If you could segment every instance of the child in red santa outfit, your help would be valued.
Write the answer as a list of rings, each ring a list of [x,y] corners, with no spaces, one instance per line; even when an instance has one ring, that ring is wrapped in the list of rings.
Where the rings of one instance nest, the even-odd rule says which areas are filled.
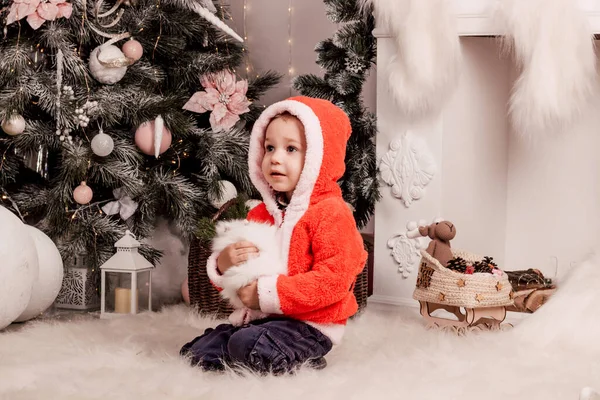
[[[251,180],[263,197],[263,202],[248,213],[248,220],[273,224],[278,227],[277,236],[280,242],[282,259],[287,261],[287,274],[263,276],[239,290],[238,294],[245,306],[269,314],[268,318],[253,321],[243,326],[224,324],[206,330],[204,334],[183,346],[181,354],[190,358],[192,363],[209,370],[221,370],[227,365],[242,365],[258,372],[286,373],[305,363],[319,369],[327,366],[324,357],[342,338],[347,320],[358,308],[353,289],[356,277],[364,267],[367,255],[350,209],[344,201],[337,182],[344,174],[346,145],[352,131],[347,115],[329,101],[304,97],[294,97],[271,105],[265,110],[255,124],[250,138],[249,169]],[[238,242],[211,256],[207,263],[208,276],[217,288],[224,272],[232,266],[241,264],[258,253],[256,248],[251,242]]]

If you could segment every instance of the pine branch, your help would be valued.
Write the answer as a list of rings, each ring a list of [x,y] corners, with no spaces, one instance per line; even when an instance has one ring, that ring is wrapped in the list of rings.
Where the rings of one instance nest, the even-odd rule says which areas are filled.
[[[197,219],[196,203],[202,200],[203,193],[184,177],[180,175],[171,173],[161,168],[152,171],[151,179],[147,184],[145,192],[160,200],[156,201],[156,206],[161,210],[160,215],[166,215],[175,221],[176,227],[186,234],[190,234],[194,231],[195,223]]]
[[[14,149],[12,145],[8,140],[4,139],[0,139],[3,142],[0,142],[0,185],[5,186],[10,183],[15,181],[21,165],[20,158],[14,153]]]
[[[243,191],[249,193],[252,189],[252,185],[248,178],[247,157],[249,146],[249,135],[244,131],[238,130],[234,130],[226,133],[213,134],[214,141],[211,150],[212,160],[220,173],[232,179]]]
[[[340,27],[335,33],[331,41],[338,47],[343,48],[365,47],[363,43],[366,39],[363,35],[365,34],[364,29],[364,24],[360,21],[353,21],[345,24]]]
[[[24,153],[35,152],[42,146],[52,149],[59,149],[61,145],[59,138],[55,134],[55,127],[49,124],[38,121],[30,121],[26,121],[26,127],[24,133],[13,137],[12,141],[14,146]]]
[[[143,159],[142,155],[137,148],[128,141],[117,137],[118,138],[113,138],[114,143],[114,147],[113,151],[110,155],[110,157],[113,157],[125,164],[141,166]]]
[[[30,61],[26,49],[29,44],[30,47],[32,43],[26,42],[21,46],[17,48],[15,40],[9,40],[0,47],[0,51],[2,55],[0,58],[0,81],[3,87],[7,85],[11,82],[15,82],[22,72],[29,69],[28,62]]]
[[[301,75],[295,78],[292,83],[294,89],[307,96],[331,100],[336,96],[335,90],[326,82],[321,78],[312,74],[308,74],[304,75]]]
[[[47,207],[49,200],[49,191],[44,187],[37,185],[26,185],[12,195],[14,200],[22,211],[25,217],[29,215],[43,215]]]
[[[130,195],[135,196],[143,191],[144,183],[138,176],[138,170],[135,165],[117,160],[108,160],[102,163],[99,162],[91,163],[88,173],[88,180],[91,185],[95,183],[101,185],[115,188],[123,186]]]
[[[249,80],[248,85],[248,90],[246,96],[251,102],[255,102],[259,98],[268,90],[279,83],[283,75],[275,71],[268,71],[255,78]]]
[[[166,75],[163,69],[142,60],[140,60],[128,68],[127,74],[125,76],[121,82],[120,80],[121,85],[125,85],[129,84],[138,85],[142,87],[155,87],[161,84],[166,79]]]
[[[326,15],[332,22],[337,23],[341,23],[356,20],[361,18],[361,13],[357,5],[356,1],[340,0],[324,0],[326,8]]]
[[[343,96],[354,95],[358,95],[362,90],[364,79],[361,75],[358,76],[354,74],[344,70],[337,73],[329,75],[326,78],[327,83],[338,93]]]
[[[336,46],[331,39],[327,39],[318,43],[314,50],[318,53],[317,64],[330,72],[341,70],[345,68],[345,60],[347,56],[347,51],[344,49]]]

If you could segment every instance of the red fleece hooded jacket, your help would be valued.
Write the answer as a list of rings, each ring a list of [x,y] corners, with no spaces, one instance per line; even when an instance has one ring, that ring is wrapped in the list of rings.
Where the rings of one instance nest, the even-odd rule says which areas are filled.
[[[287,259],[287,275],[264,276],[258,279],[258,291],[261,310],[266,313],[281,314],[307,322],[324,332],[336,344],[341,340],[347,319],[357,311],[357,303],[353,291],[354,281],[365,265],[367,254],[350,209],[344,201],[337,181],[344,175],[346,144],[351,132],[350,120],[343,111],[328,101],[299,96],[290,98],[272,105],[265,110],[256,122],[251,135],[249,154],[249,169],[251,180],[263,197],[263,203],[251,210],[247,219],[277,225],[283,260]],[[284,213],[278,208],[274,192],[263,176],[261,165],[264,153],[264,140],[267,126],[273,118],[284,112],[288,112],[298,118],[304,126],[307,146],[304,167],[289,204]],[[207,265],[209,277],[217,287],[221,278],[216,269],[217,254],[212,254]]]

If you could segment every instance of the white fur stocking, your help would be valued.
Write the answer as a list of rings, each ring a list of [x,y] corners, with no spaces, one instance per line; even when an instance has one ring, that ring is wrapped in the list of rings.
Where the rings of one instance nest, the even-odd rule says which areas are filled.
[[[597,86],[596,61],[592,36],[585,17],[574,0],[504,0],[499,3],[497,17],[504,27],[507,43],[514,48],[514,54],[521,72],[514,86],[510,101],[510,114],[513,126],[519,135],[529,140],[541,133],[556,131],[574,121],[589,104],[591,96]]]
[[[397,104],[406,115],[413,117],[419,117],[432,112],[438,112],[457,84],[459,75],[461,55],[460,43],[456,25],[455,15],[451,8],[448,0],[358,0],[362,7],[373,5],[378,25],[392,35],[396,49],[396,53],[387,66],[387,72],[392,94]]]

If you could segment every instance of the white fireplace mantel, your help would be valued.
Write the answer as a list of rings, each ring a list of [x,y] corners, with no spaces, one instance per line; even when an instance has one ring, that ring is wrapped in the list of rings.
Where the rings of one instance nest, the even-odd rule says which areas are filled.
[[[502,0],[453,0],[456,15],[458,32],[460,36],[495,36],[503,34],[502,30],[494,16],[494,12],[497,2]],[[578,0],[581,9],[586,13],[588,23],[594,34],[600,34],[600,0]],[[378,28],[374,31],[374,35],[379,38],[389,37],[390,34]]]
[[[417,221],[431,222],[439,216],[455,223],[457,234],[451,246],[477,254],[491,256],[505,270],[537,268],[550,277],[561,276],[592,252],[600,241],[600,216],[600,156],[597,151],[600,146],[600,94],[589,111],[584,113],[576,124],[561,133],[532,132],[538,140],[534,144],[519,140],[508,119],[508,104],[518,71],[511,57],[503,56],[498,39],[481,36],[498,35],[491,24],[493,0],[454,0],[463,7],[458,15],[461,35],[461,76],[456,88],[439,114],[416,120],[406,117],[395,104],[385,67],[396,54],[395,40],[386,35],[379,35],[377,47],[377,154],[382,198],[375,206],[374,293],[369,302],[419,306],[412,298],[419,266],[416,246],[412,246],[407,234]],[[590,21],[600,30],[600,13],[589,11]],[[588,0],[580,3],[600,11],[600,0]]]

